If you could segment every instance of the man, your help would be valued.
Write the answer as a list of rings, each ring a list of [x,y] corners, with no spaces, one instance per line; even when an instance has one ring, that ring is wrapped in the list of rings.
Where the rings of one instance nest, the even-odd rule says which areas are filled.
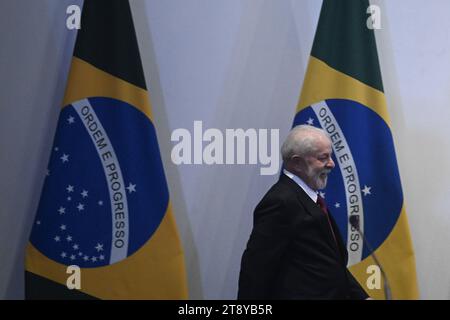
[[[239,285],[238,299],[365,299],[369,296],[346,268],[348,256],[336,223],[328,212],[322,198],[318,196],[317,191],[326,187],[328,174],[336,166],[331,158],[332,154],[331,140],[323,130],[307,125],[301,125],[292,129],[282,146],[281,152],[285,168],[278,182],[270,189],[257,206],[254,213],[254,227],[242,258]]]

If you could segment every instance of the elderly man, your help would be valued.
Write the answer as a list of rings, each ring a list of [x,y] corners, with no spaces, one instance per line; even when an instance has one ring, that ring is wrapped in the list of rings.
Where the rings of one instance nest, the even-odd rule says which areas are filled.
[[[336,223],[330,215],[323,199],[316,192],[326,187],[328,175],[335,165],[332,159],[331,141],[323,130],[307,125],[301,125],[292,129],[282,147],[281,152],[285,168],[278,182],[270,189],[257,206],[254,213],[254,226],[242,258],[239,285],[238,299],[367,299],[368,295],[351,274],[346,267],[348,256]]]

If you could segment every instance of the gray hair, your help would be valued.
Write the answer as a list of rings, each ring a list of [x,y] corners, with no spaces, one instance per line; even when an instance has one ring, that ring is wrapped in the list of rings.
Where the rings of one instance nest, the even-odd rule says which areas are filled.
[[[314,143],[316,142],[319,135],[326,137],[329,140],[327,133],[322,129],[309,125],[297,125],[290,131],[281,148],[281,153],[283,161],[289,161],[293,155],[305,156],[313,152],[315,149]]]

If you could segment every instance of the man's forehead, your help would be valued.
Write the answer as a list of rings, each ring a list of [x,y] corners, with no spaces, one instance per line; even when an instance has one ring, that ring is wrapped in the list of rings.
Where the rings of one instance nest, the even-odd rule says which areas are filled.
[[[324,145],[326,146],[331,145],[331,141],[329,137],[325,135],[317,133],[315,136],[315,141],[317,145]]]
[[[315,148],[314,148],[316,153],[332,153],[332,149],[331,142],[327,137],[321,136],[321,138],[317,139],[315,144]]]

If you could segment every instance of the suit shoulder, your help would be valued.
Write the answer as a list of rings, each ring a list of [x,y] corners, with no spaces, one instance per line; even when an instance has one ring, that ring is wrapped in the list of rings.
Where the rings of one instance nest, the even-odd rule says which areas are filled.
[[[283,203],[288,204],[291,200],[296,199],[296,192],[290,187],[289,186],[278,181],[278,182],[273,185],[266,193],[260,202],[260,204],[269,202],[270,203],[278,202],[279,203]]]
[[[258,204],[255,209],[255,217],[258,215],[263,215],[268,213],[279,212],[285,212],[288,214],[291,212],[297,211],[302,206],[300,202],[294,189],[283,183],[277,182],[266,193]]]

